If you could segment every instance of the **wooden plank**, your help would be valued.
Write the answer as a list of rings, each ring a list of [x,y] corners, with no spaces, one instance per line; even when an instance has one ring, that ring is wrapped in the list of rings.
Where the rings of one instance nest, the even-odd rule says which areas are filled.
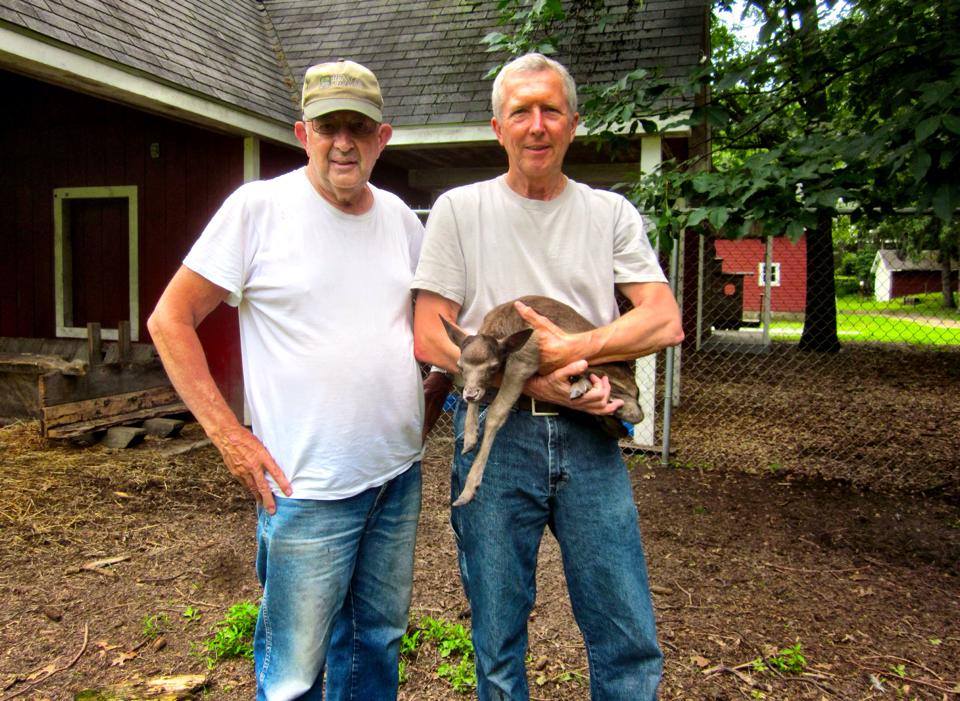
[[[103,358],[101,347],[101,325],[97,322],[91,322],[87,324],[87,337],[88,359],[90,366],[98,365],[102,362]]]
[[[119,320],[118,327],[118,338],[117,347],[119,360],[122,362],[128,362],[131,354],[131,329],[130,320]]]
[[[0,378],[0,419],[11,420],[28,418],[33,419],[39,419],[41,415],[38,387],[38,376],[31,374],[1,373]]]
[[[48,406],[126,393],[161,386],[169,386],[169,381],[158,358],[145,363],[130,364],[108,363],[88,368],[87,374],[79,376],[67,376],[60,374],[52,374],[42,377],[41,388],[42,405]]]
[[[183,413],[188,410],[182,402],[178,402],[150,408],[133,411],[127,413],[74,424],[65,425],[48,429],[44,427],[43,436],[50,438],[71,438],[78,437],[93,431],[123,424],[136,422],[148,418]]]
[[[179,397],[170,385],[121,394],[78,401],[51,406],[42,406],[43,420],[45,429],[64,425],[97,420],[179,402]]]
[[[0,352],[0,373],[29,374],[39,375],[51,372],[58,372],[68,375],[82,375],[86,370],[86,362],[81,360],[74,360],[68,361],[59,356],[27,354],[13,354]]]

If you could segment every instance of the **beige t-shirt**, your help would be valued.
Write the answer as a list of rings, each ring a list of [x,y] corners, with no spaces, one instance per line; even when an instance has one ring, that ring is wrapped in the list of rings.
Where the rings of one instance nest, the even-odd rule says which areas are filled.
[[[478,329],[486,312],[499,304],[524,295],[544,295],[567,303],[597,326],[610,323],[619,316],[614,295],[614,284],[632,282],[667,282],[646,234],[643,221],[634,206],[621,195],[568,180],[562,194],[549,201],[528,199],[512,191],[502,177],[458,188],[441,195],[430,212],[419,263],[411,288],[431,291],[462,306],[457,323],[470,332]]]

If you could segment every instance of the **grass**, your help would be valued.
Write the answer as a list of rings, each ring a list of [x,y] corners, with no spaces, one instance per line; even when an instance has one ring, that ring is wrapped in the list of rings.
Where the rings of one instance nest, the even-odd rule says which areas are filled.
[[[432,644],[441,660],[435,672],[439,678],[445,679],[456,693],[466,694],[476,687],[476,677],[474,651],[469,630],[462,625],[424,615],[416,628],[409,631],[402,637],[401,644],[400,675],[401,683],[406,680],[407,662],[424,644]]]
[[[253,659],[253,636],[258,613],[258,605],[249,601],[242,601],[229,608],[225,616],[217,625],[212,637],[204,641],[203,645],[207,653],[206,658],[208,667],[212,668],[223,659],[238,657]]]
[[[940,294],[916,295],[920,301],[917,305],[904,306],[900,299],[889,302],[881,302],[868,298],[862,298],[856,295],[837,298],[837,326],[841,342],[904,343],[925,346],[960,346],[960,328],[952,328],[937,321],[960,321],[960,313],[940,307]],[[771,325],[771,335],[778,340],[798,341],[803,329],[803,322],[774,321]],[[924,317],[924,322],[916,321],[916,317]]]

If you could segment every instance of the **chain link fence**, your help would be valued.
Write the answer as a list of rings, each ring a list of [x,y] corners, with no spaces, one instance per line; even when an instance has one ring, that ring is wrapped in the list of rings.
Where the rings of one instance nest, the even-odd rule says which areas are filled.
[[[876,253],[868,275],[861,279],[838,275],[833,252],[828,248],[820,259],[809,254],[806,238],[724,240],[693,234],[676,247],[676,256],[661,260],[671,276],[682,311],[686,338],[681,347],[639,360],[637,375],[647,419],[620,445],[631,460],[648,459],[679,468],[737,470],[789,479],[800,477],[838,480],[855,486],[960,496],[960,404],[956,396],[960,378],[960,312],[944,303],[958,300],[957,265],[953,261],[948,278],[933,253],[914,255],[881,247]],[[452,441],[452,396],[429,438],[435,448]],[[817,329],[804,328],[811,313],[819,320]],[[807,279],[828,281],[819,288]],[[819,277],[807,266],[820,266]]]

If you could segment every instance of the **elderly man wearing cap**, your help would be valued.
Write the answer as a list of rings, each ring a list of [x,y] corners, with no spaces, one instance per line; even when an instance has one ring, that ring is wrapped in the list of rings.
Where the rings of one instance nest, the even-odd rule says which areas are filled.
[[[221,453],[230,472],[250,491],[259,504],[257,573],[264,589],[254,642],[258,700],[321,699],[326,669],[326,699],[391,699],[397,694],[399,641],[406,628],[412,583],[413,551],[420,504],[421,427],[423,407],[419,370],[413,354],[410,288],[424,231],[418,219],[397,197],[370,185],[367,178],[393,131],[382,120],[382,99],[376,78],[368,69],[347,60],[312,66],[305,75],[302,97],[303,118],[294,127],[308,157],[307,166],[271,180],[245,184],[229,197],[204,230],[159,301],[147,325],[174,386]],[[252,431],[239,424],[211,377],[195,327],[223,301],[238,307],[246,400]]]

